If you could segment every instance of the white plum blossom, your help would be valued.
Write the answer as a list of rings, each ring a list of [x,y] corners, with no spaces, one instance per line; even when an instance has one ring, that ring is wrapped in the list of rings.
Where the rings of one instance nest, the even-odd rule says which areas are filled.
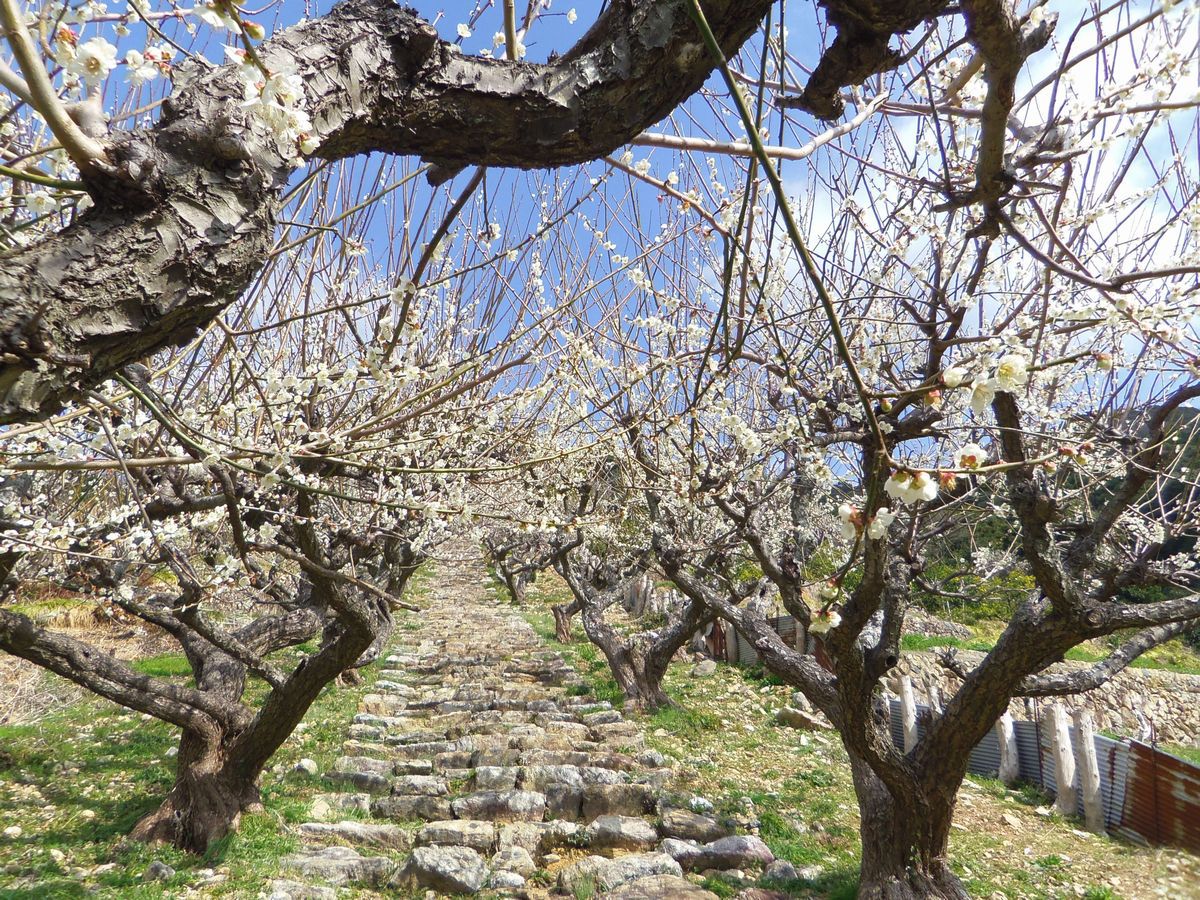
[[[954,451],[955,468],[962,469],[977,469],[986,463],[987,453],[978,444],[968,443]]]
[[[965,369],[958,367],[949,367],[942,372],[942,383],[947,387],[952,389],[960,386],[966,380],[967,372]]]
[[[886,535],[887,530],[894,521],[896,517],[894,513],[887,507],[881,507],[876,513],[867,529],[867,534],[870,539],[874,540],[878,540],[882,538]]]
[[[315,150],[311,141],[312,123],[304,107],[305,99],[303,79],[295,71],[285,68],[278,68],[267,78],[244,82],[244,101],[242,105],[260,120],[274,137],[281,154],[288,158],[294,158],[301,149],[303,143]]]
[[[149,59],[141,52],[135,49],[131,49],[126,52],[124,62],[127,67],[126,77],[131,85],[137,86],[143,83],[155,80],[159,74],[159,69],[153,60]]]
[[[96,37],[77,46],[73,59],[66,65],[69,72],[80,77],[87,86],[92,87],[101,81],[116,67],[116,47],[103,38]]]
[[[1002,391],[1012,391],[1027,384],[1029,379],[1028,368],[1028,359],[1020,354],[1006,354],[1000,361],[997,368],[995,378],[997,388]]]
[[[29,211],[35,215],[39,216],[54,212],[58,206],[57,202],[46,190],[38,190],[32,192],[26,196],[26,206]]]
[[[970,403],[971,409],[976,416],[982,417],[988,407],[994,399],[997,388],[995,379],[978,379],[973,382]]]
[[[892,474],[885,484],[885,490],[888,495],[905,503],[910,504],[932,500],[936,497],[938,490],[938,484],[927,471],[921,471],[914,474],[906,472],[897,471]]]
[[[219,4],[211,2],[200,6],[193,7],[191,13],[211,27],[219,29],[237,30],[237,22],[224,12]]]
[[[464,39],[470,38],[472,34],[470,27],[467,24],[459,23],[456,28],[456,32],[459,38]]]
[[[566,15],[567,22],[570,24],[574,24],[577,20],[577,13],[575,8],[570,8]]]
[[[848,503],[842,503],[838,508],[838,513],[840,522],[841,534],[847,540],[853,540],[857,537],[858,529],[859,511],[852,505]]]
[[[832,610],[818,610],[813,613],[811,622],[809,626],[809,631],[814,634],[825,634],[842,624],[840,614]]]

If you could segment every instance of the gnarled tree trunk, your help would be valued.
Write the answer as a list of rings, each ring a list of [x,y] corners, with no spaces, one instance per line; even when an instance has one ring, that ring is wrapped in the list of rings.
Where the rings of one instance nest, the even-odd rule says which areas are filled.
[[[569,604],[560,604],[552,606],[551,610],[555,621],[555,639],[561,643],[568,643],[572,640],[571,627],[571,618],[582,609],[582,603],[576,600]]]
[[[262,769],[247,769],[234,754],[230,735],[220,731],[208,734],[187,730],[182,735],[178,752],[175,784],[160,806],[139,821],[130,835],[136,840],[169,842],[186,851],[203,853],[214,843],[237,829],[243,812],[255,809],[261,804],[257,781]]]
[[[906,801],[896,797],[866,763],[851,753],[851,768],[859,805],[862,855],[858,900],[924,900],[931,897],[941,900],[967,900],[969,896],[948,865],[948,838],[957,784],[917,802]]]

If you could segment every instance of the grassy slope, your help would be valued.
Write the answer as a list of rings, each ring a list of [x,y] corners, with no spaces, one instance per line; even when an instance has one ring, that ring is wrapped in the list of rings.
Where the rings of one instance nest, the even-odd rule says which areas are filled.
[[[778,857],[791,861],[809,877],[780,887],[795,896],[853,899],[858,884],[857,810],[845,752],[832,732],[805,734],[775,724],[773,712],[788,702],[789,689],[752,671],[724,665],[711,678],[693,678],[689,663],[674,663],[666,685],[678,707],[655,714],[644,723],[649,744],[670,757],[682,776],[676,788],[704,795],[726,812],[734,813],[747,796],[754,804],[763,837]],[[1176,851],[1139,849],[1115,840],[1091,836],[1049,811],[1049,799],[1032,789],[1009,790],[996,780],[970,777],[961,793],[951,845],[953,864],[973,896],[1003,898],[1134,898],[1154,896],[1200,897],[1200,859]],[[532,587],[526,615],[540,634],[591,679],[595,694],[618,703],[621,698],[602,658],[588,643],[556,644],[549,604],[562,601],[561,585],[547,577]],[[706,886],[726,897],[735,890],[711,881]]]
[[[0,900],[45,900],[49,898],[152,898],[181,896],[191,886],[206,896],[257,897],[269,879],[278,876],[280,858],[299,849],[299,842],[283,825],[305,822],[314,795],[327,789],[319,779],[291,771],[298,759],[310,757],[326,772],[339,752],[360,698],[376,677],[374,667],[366,668],[364,684],[353,688],[327,687],[310,710],[302,726],[277,753],[262,781],[264,811],[244,816],[240,830],[198,858],[165,847],[144,845],[124,838],[138,818],[155,807],[173,783],[174,765],[168,754],[178,741],[176,729],[90,696],[32,725],[0,727],[0,829],[16,826],[23,830],[18,838],[0,835]],[[189,672],[183,656],[163,655],[142,660],[136,665],[149,674],[186,678]],[[144,884],[141,875],[154,859],[177,869],[169,881]],[[428,573],[419,573],[414,589],[419,593],[428,582]]]

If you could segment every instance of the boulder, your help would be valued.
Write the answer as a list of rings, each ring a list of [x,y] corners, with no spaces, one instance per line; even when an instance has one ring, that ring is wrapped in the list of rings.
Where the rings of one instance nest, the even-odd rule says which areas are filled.
[[[495,824],[488,821],[462,819],[430,822],[422,827],[416,835],[416,844],[421,845],[441,845],[464,846],[480,852],[490,852],[495,846],[497,837]]]
[[[492,869],[510,871],[526,877],[533,873],[537,867],[530,853],[522,847],[512,847],[499,851],[492,856],[490,863]]]
[[[414,820],[421,819],[429,821],[448,819],[453,816],[450,800],[444,797],[415,796],[392,796],[376,798],[370,805],[371,816],[396,820]]]
[[[602,815],[621,815],[638,816],[646,814],[653,810],[656,798],[654,789],[647,785],[631,784],[596,784],[584,786],[582,808],[582,819],[589,821]]]
[[[707,843],[731,835],[731,829],[712,818],[684,809],[668,809],[662,815],[662,833],[668,837]]]
[[[397,864],[387,857],[364,857],[350,847],[334,846],[310,853],[302,853],[286,857],[280,862],[283,868],[297,873],[306,878],[312,878],[337,886],[351,884],[379,887],[386,883],[395,870]]]
[[[454,815],[459,818],[482,819],[505,822],[526,821],[541,821],[545,815],[546,799],[543,793],[524,790],[508,790],[504,791],[479,791],[453,801],[451,805]]]
[[[761,839],[752,835],[738,835],[726,837],[700,846],[700,858],[693,868],[704,869],[741,869],[753,867],[764,867],[770,864],[775,858],[773,853]]]
[[[458,846],[422,846],[413,850],[398,879],[403,884],[413,885],[454,894],[473,894],[481,890],[487,875],[487,867],[483,859],[474,849]]]
[[[596,818],[588,825],[585,832],[590,850],[620,850],[643,851],[652,848],[658,841],[657,830],[643,818],[615,815],[605,815]]]
[[[682,871],[678,863],[663,853],[645,853],[622,856],[612,859],[596,856],[589,856],[562,870],[559,875],[558,887],[570,894],[589,883],[601,897],[625,884],[647,876],[662,875],[682,876]]]

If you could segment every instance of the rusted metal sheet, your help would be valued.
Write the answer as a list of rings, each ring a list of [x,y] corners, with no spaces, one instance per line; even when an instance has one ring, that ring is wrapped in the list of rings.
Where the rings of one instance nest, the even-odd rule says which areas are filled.
[[[1122,829],[1140,836],[1150,843],[1172,845],[1200,853],[1200,768],[1151,746],[1135,741],[1129,741],[1129,758],[1121,823]]]

